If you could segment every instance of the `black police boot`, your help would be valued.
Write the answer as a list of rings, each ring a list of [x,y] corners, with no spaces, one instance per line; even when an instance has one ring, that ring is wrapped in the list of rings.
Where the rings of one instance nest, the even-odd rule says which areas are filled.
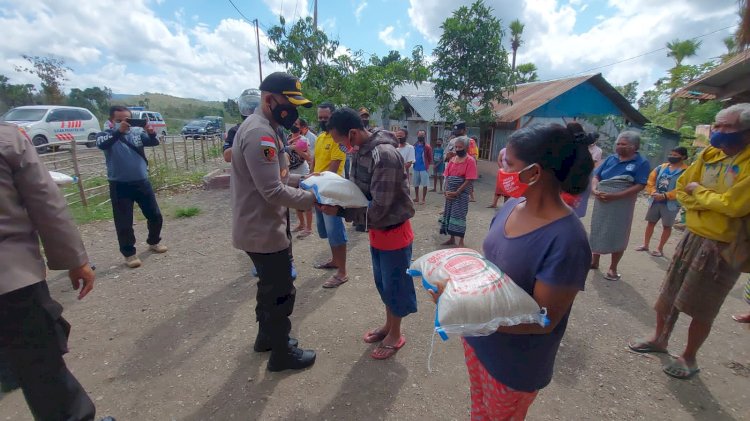
[[[272,353],[267,366],[268,370],[273,372],[277,372],[289,369],[294,370],[300,370],[311,366],[315,363],[316,357],[315,351],[311,350],[305,350],[295,347],[291,347],[286,350],[274,351]]]
[[[267,352],[272,350],[272,347],[270,339],[267,335],[264,335],[259,333],[256,338],[253,348],[255,352]],[[288,343],[290,347],[297,347],[298,343],[298,340],[290,337]]]

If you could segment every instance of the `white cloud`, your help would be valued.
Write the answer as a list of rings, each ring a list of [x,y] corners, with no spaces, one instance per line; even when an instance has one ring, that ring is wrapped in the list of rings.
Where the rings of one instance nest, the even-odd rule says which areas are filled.
[[[669,41],[675,38],[685,39],[736,23],[736,2],[732,0],[609,0],[607,13],[582,23],[575,8],[583,9],[588,3],[578,0],[525,0],[512,8],[503,0],[486,0],[504,26],[517,17],[526,25],[523,35],[524,43],[518,53],[518,63],[531,62],[536,64],[543,79],[563,77],[615,62],[663,47]],[[672,66],[672,61],[661,51],[613,66],[591,71],[589,73],[601,72],[612,84],[622,84],[635,80],[639,82],[641,90],[647,89]],[[442,32],[440,26],[458,7],[471,4],[471,0],[411,0],[408,12],[413,27],[429,42],[437,42]],[[728,30],[705,38],[697,57],[688,60],[689,63],[701,63],[725,52],[721,39],[729,34]],[[503,41],[508,49],[508,33]],[[580,27],[588,28],[581,32]]]
[[[361,21],[361,16],[364,10],[368,5],[367,1],[365,0],[361,0],[356,6],[354,13],[356,19],[358,23]]]
[[[214,27],[201,24],[187,24],[177,21],[165,21],[155,15],[146,0],[134,0],[128,6],[128,13],[122,15],[121,31],[112,30],[111,20],[101,18],[112,14],[111,7],[103,2],[91,1],[83,8],[78,0],[6,0],[14,14],[0,15],[0,26],[4,28],[4,40],[0,47],[0,73],[9,77],[13,83],[39,83],[33,75],[14,72],[14,66],[24,64],[21,54],[60,57],[74,70],[68,74],[67,88],[98,86],[108,86],[116,93],[160,92],[178,96],[221,100],[238,96],[241,90],[259,85],[254,29],[248,22],[236,19],[224,19]],[[260,35],[261,56],[266,57],[270,42],[262,31]],[[263,74],[282,69],[264,59]],[[184,16],[184,12],[178,12],[178,18]]]
[[[276,17],[283,16],[288,22],[292,22],[300,17],[304,18],[310,15],[308,0],[263,0],[265,3]]]
[[[390,48],[396,50],[403,50],[405,47],[405,37],[398,38],[393,36],[393,33],[395,29],[393,26],[389,26],[379,32],[379,39]]]

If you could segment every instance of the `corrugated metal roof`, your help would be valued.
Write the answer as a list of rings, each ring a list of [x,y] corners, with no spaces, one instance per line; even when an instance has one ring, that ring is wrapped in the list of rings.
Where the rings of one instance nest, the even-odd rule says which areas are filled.
[[[408,103],[423,120],[437,122],[444,122],[445,118],[439,113],[439,104],[434,96],[423,96],[403,95],[402,98],[408,102]]]
[[[511,103],[503,104],[495,104],[494,109],[498,122],[513,122],[573,88],[588,80],[592,76],[582,76],[573,78],[542,82],[535,82],[518,85],[515,91],[509,97]]]
[[[696,91],[708,94],[712,94],[719,99],[725,99],[736,95],[740,93],[746,93],[750,88],[748,81],[750,81],[750,50],[746,50],[736,55],[726,62],[721,64],[698,79],[685,86],[680,92],[687,91]]]
[[[508,123],[513,122],[528,114],[552,100],[585,82],[589,82],[611,100],[623,113],[631,121],[641,125],[647,123],[648,119],[639,112],[611,85],[599,74],[541,82],[535,82],[518,85],[515,91],[510,96],[510,104],[495,104],[494,109],[497,116],[497,122]]]

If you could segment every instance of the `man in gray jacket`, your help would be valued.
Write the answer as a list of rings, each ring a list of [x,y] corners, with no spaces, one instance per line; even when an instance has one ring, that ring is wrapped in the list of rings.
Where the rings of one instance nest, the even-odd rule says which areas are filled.
[[[358,113],[349,107],[334,111],[328,122],[329,132],[338,144],[350,151],[358,148],[353,156],[351,179],[370,201],[368,208],[344,209],[339,207],[319,205],[325,214],[343,216],[349,221],[366,226],[369,230],[370,247],[375,284],[386,309],[385,325],[366,332],[362,340],[367,343],[380,343],[372,353],[370,357],[380,360],[391,358],[407,342],[401,334],[401,323],[403,318],[417,311],[417,301],[412,277],[406,273],[411,261],[414,236],[410,222],[415,213],[414,206],[410,196],[404,160],[398,150],[395,135],[388,131],[377,129],[370,131],[366,130]]]
[[[298,118],[297,106],[311,106],[311,102],[302,96],[300,82],[296,77],[282,72],[276,72],[266,77],[260,85],[261,102],[253,114],[244,121],[237,132],[232,149],[231,197],[233,216],[233,243],[236,248],[245,251],[253,261],[259,277],[256,303],[256,319],[259,323],[259,330],[254,347],[255,352],[273,351],[267,366],[272,371],[306,368],[315,363],[315,351],[297,349],[297,341],[289,337],[296,290],[293,285],[289,227],[289,208],[304,210],[311,209],[314,204],[314,193],[297,189],[301,176],[290,174],[282,143],[277,130],[281,126],[290,129]]]
[[[95,277],[78,231],[68,213],[65,200],[38,156],[30,140],[13,125],[0,123],[0,382],[4,391],[20,386],[35,420],[92,420],[95,414],[94,405],[83,388],[66,367],[63,356],[67,351],[67,342],[70,326],[62,316],[62,306],[51,298],[46,280],[45,263],[40,251],[39,242],[43,245],[49,269],[68,270],[73,287],[80,290],[78,298],[82,299],[92,290]]]

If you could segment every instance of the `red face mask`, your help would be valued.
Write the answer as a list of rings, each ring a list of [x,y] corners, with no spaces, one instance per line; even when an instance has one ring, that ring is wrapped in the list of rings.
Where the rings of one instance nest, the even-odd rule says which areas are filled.
[[[529,186],[533,184],[523,183],[520,179],[520,174],[536,164],[533,164],[517,172],[507,172],[502,169],[499,170],[497,178],[498,187],[502,191],[504,195],[514,198],[520,198],[525,194]]]

